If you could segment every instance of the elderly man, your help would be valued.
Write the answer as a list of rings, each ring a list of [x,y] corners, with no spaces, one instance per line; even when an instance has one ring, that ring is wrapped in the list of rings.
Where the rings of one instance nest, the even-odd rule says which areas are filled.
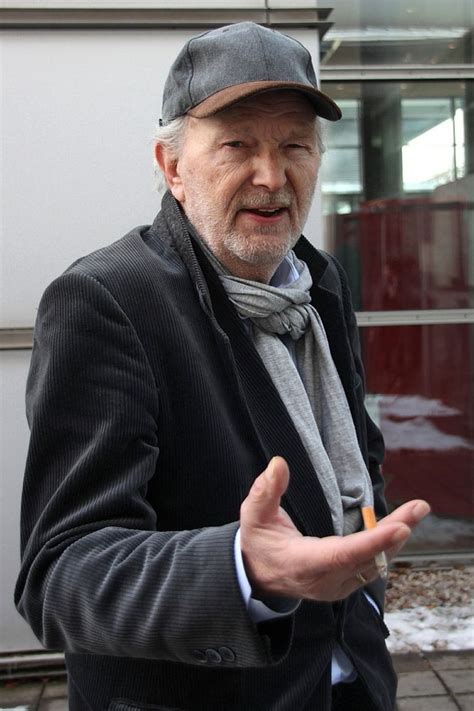
[[[362,530],[360,507],[374,507],[379,518],[385,515],[380,469],[383,447],[380,434],[363,409],[363,377],[355,323],[344,273],[332,257],[315,250],[301,235],[312,197],[320,162],[319,117],[337,121],[341,113],[334,102],[318,90],[308,51],[294,40],[248,22],[215,30],[190,40],[174,62],[166,84],[155,155],[169,189],[153,226],[136,229],[115,243],[74,263],[45,293],[39,311],[27,398],[32,434],[24,489],[22,534],[23,564],[17,587],[17,605],[45,646],[66,650],[71,710],[304,711],[393,709],[395,678],[384,642],[383,585],[374,557],[397,552],[429,507],[423,502],[410,502],[386,517],[372,530]]]

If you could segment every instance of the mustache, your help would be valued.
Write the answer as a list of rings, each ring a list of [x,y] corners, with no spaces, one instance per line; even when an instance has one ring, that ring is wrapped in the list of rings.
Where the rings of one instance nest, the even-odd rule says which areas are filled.
[[[242,209],[279,208],[283,208],[290,207],[293,197],[286,192],[280,191],[281,192],[269,193],[253,193],[246,196],[240,196],[235,207],[238,210]]]

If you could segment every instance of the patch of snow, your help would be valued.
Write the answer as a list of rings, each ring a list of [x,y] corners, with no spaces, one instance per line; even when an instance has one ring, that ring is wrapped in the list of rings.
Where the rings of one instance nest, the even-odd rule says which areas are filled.
[[[385,621],[392,634],[387,638],[387,645],[391,653],[402,653],[423,651],[468,650],[474,649],[474,610],[472,605],[465,607],[417,607],[385,613]]]
[[[367,393],[365,397],[365,407],[369,416],[376,425],[376,426],[380,428],[380,404],[384,396],[373,393]]]
[[[393,417],[409,418],[414,417],[427,417],[452,416],[461,414],[459,410],[445,405],[441,400],[425,398],[419,395],[392,395],[384,394],[380,396],[380,404],[389,415]]]
[[[459,410],[446,405],[441,400],[426,398],[419,395],[406,395],[374,393],[368,393],[366,396],[366,407],[372,411],[383,408],[384,413],[389,416],[402,418],[421,417],[440,417],[452,416],[462,414]]]
[[[462,448],[473,449],[474,445],[465,438],[455,435],[447,434],[440,430],[431,422],[421,417],[415,417],[405,421],[397,422],[384,417],[381,425],[387,449],[392,451],[406,449],[414,450],[418,449],[422,450],[441,451]]]

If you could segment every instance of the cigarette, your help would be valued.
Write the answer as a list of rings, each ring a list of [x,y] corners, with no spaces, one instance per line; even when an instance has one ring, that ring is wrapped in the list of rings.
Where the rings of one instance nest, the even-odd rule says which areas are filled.
[[[377,523],[373,506],[366,506],[361,508],[362,517],[365,529],[368,530],[375,528]],[[379,576],[383,579],[387,578],[388,572],[388,564],[385,552],[382,551],[376,555],[374,559]]]

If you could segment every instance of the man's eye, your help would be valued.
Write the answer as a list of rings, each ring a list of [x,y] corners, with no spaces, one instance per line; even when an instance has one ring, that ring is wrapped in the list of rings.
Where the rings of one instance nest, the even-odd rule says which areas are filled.
[[[227,142],[224,144],[226,147],[235,148],[242,148],[244,144],[243,143],[242,141],[236,140],[235,141],[231,141]]]

